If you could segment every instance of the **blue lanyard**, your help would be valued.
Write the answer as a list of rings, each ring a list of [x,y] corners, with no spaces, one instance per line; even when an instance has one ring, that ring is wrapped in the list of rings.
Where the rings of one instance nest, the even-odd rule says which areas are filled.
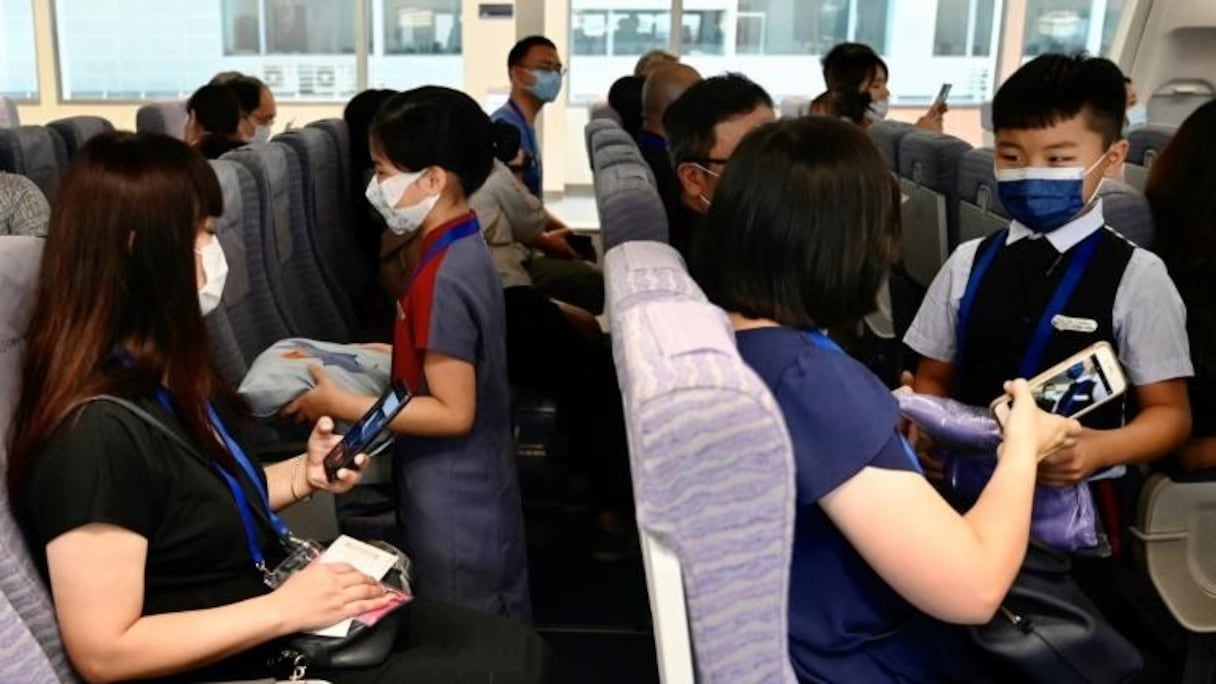
[[[255,489],[261,496],[261,501],[270,524],[278,538],[283,542],[291,539],[291,534],[286,525],[274,512],[270,505],[268,494],[261,486],[253,465],[243,450],[226,429],[212,406],[208,404],[208,414],[213,427],[220,435],[229,453],[249,478]],[[245,534],[250,553],[256,567],[263,572],[267,571],[264,554],[258,539],[256,522],[252,508],[244,490],[235,476],[213,461],[210,466],[226,483],[234,499],[245,530]],[[158,401],[170,412],[176,414],[170,396],[164,388],[157,388]]]
[[[407,296],[414,283],[429,263],[448,247],[457,241],[480,232],[480,225],[476,218],[471,218],[462,224],[445,232],[424,254],[413,271],[407,279],[401,295],[402,301]]]
[[[1031,378],[1040,371],[1044,355],[1053,333],[1053,319],[1060,314],[1069,302],[1094,256],[1101,241],[1101,228],[1080,243],[1068,258],[1068,266],[1051,299],[1041,315],[1033,336],[1022,358],[1018,371],[1019,377]],[[956,359],[961,359],[965,349],[970,317],[979,285],[991,265],[1004,242],[1007,231],[996,234],[988,246],[975,262],[959,309]]]

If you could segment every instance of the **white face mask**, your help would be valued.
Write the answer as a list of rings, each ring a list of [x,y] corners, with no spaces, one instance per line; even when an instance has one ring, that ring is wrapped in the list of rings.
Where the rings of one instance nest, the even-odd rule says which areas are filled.
[[[1126,110],[1127,126],[1129,130],[1147,125],[1149,123],[1147,107],[1144,103],[1140,103]]]
[[[424,175],[425,171],[396,174],[383,181],[379,181],[374,175],[370,181],[365,194],[368,200],[384,219],[389,229],[396,235],[400,236],[415,232],[419,229],[438,201],[439,195],[427,196],[417,203],[403,207],[396,206],[405,192]]]
[[[256,125],[254,132],[250,142],[261,143],[269,142],[271,135],[271,127],[268,125]]]
[[[889,100],[873,101],[869,106],[869,110],[866,117],[874,121],[881,121],[887,118],[889,111]]]
[[[199,257],[204,279],[204,283],[198,294],[201,313],[206,316],[216,309],[220,304],[228,272],[228,264],[218,238],[212,236],[211,240],[204,247],[195,247],[195,254]]]

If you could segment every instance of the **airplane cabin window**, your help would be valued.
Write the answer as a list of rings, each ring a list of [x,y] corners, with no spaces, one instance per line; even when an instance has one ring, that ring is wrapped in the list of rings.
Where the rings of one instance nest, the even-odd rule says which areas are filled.
[[[441,85],[458,88],[463,86],[462,0],[373,0],[371,4],[372,46],[369,55],[369,86],[403,89],[424,85]]]
[[[1026,59],[1049,52],[1071,52],[1084,51],[1096,55],[1107,55],[1126,0],[1028,0],[1023,54]]]
[[[0,0],[0,16],[3,20],[0,24],[0,45],[5,46],[0,52],[0,94],[18,100],[36,100],[38,96],[38,86],[32,0]]]

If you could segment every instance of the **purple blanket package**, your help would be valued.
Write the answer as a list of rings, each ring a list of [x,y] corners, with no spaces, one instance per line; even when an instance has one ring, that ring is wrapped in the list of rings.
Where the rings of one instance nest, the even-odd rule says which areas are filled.
[[[946,398],[898,391],[894,393],[901,415],[916,425],[931,438],[937,450],[945,456],[946,476],[944,486],[953,504],[963,511],[973,506],[996,467],[996,451],[1002,439],[999,425],[987,409],[968,405]],[[1055,549],[1068,552],[1100,549],[1104,541],[1099,532],[1094,503],[1088,483],[1062,487],[1036,486],[1032,510],[1031,537]]]

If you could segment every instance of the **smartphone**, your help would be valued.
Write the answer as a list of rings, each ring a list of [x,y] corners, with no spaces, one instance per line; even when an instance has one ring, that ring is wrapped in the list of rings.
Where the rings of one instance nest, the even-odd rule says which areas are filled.
[[[357,455],[364,452],[386,431],[391,422],[413,397],[405,382],[395,381],[368,412],[357,421],[347,432],[341,441],[325,458],[323,463],[327,478],[331,482],[336,480],[338,471],[343,468],[352,468]]]
[[[595,250],[592,237],[588,235],[574,234],[567,235],[567,240],[571,247],[585,260],[593,263],[597,261],[598,256]]]
[[[1127,388],[1127,381],[1113,349],[1108,342],[1100,342],[1086,349],[1029,381],[1030,390],[1039,408],[1047,412],[1074,418],[1078,418],[1123,395]],[[1006,394],[992,403],[992,412],[1003,426],[1012,407],[1012,398]]]
[[[930,108],[938,108],[945,104],[952,88],[952,83],[943,83],[936,98]]]

